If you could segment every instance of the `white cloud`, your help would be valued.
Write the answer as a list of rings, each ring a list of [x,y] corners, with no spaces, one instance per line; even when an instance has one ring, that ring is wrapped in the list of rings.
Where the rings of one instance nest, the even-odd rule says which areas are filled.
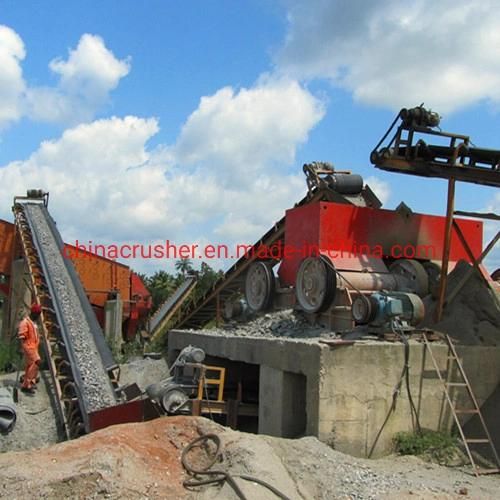
[[[358,102],[398,109],[404,106],[414,106],[422,102],[440,112],[449,112],[485,99],[500,103],[500,11],[495,0],[472,2],[465,0],[420,0],[410,3],[391,0],[341,2],[328,0],[288,0],[288,32],[283,46],[276,56],[278,70],[295,78],[328,78],[336,85],[350,90]]]
[[[68,130],[57,140],[43,142],[37,151],[24,161],[13,162],[0,169],[0,192],[6,200],[17,194],[22,194],[29,188],[38,187],[49,191],[51,195],[51,207],[57,215],[58,221],[71,235],[104,235],[113,234],[118,237],[129,236],[136,230],[146,232],[160,222],[168,222],[167,216],[159,217],[159,206],[165,193],[161,188],[164,183],[164,167],[148,163],[154,153],[146,149],[146,142],[159,130],[155,119],[146,120],[133,117],[127,117],[122,119],[112,118],[78,126]]]
[[[389,183],[378,178],[374,176],[371,176],[366,179],[366,183],[372,190],[382,203],[383,206],[389,201],[391,194],[391,189]]]
[[[7,26],[0,25],[0,129],[11,122],[18,120],[21,116],[21,102],[23,93],[25,89],[25,83],[22,74],[21,62],[25,57],[25,51],[23,42],[17,33]]]
[[[253,87],[249,89],[243,88],[237,91],[230,87],[222,88],[213,95],[201,98],[199,106],[189,117],[183,127],[174,150],[178,162],[188,165],[195,164],[211,165],[225,171],[221,178],[231,184],[243,184],[254,180],[255,175],[274,165],[286,165],[293,162],[297,146],[305,142],[311,129],[324,116],[324,106],[321,102],[295,81],[287,80],[275,80],[264,77]]]
[[[293,82],[259,83],[254,87],[237,92],[226,89],[201,99],[200,105],[187,120],[176,144],[150,149],[147,142],[159,131],[157,120],[132,117],[102,119],[66,130],[59,139],[44,142],[28,159],[11,163],[0,168],[0,195],[7,200],[29,188],[42,188],[50,192],[50,210],[66,241],[89,241],[104,243],[147,243],[169,239],[175,242],[194,242],[204,240],[214,244],[251,243],[273,224],[305,191],[305,182],[301,177],[282,168],[277,171],[265,167],[279,163],[293,163],[296,148],[306,139],[309,131],[322,117],[322,104],[308,92]],[[142,262],[142,270],[150,270],[166,263]],[[10,217],[5,210],[1,216]]]
[[[57,87],[35,87],[27,90],[27,113],[36,120],[55,122],[74,123],[90,120],[101,106],[107,102],[110,92],[117,87],[120,80],[130,72],[130,64],[128,59],[120,60],[106,47],[101,37],[85,33],[80,39],[76,49],[70,50],[67,61],[60,58],[52,60],[49,65],[50,69],[61,77]]]
[[[75,50],[70,50],[68,60],[64,61],[60,58],[51,61],[50,68],[56,73],[61,74],[61,87],[71,93],[105,94],[116,87],[120,79],[128,74],[130,67],[127,60],[117,60],[111,51],[107,49],[101,37],[84,33]]]
[[[82,36],[76,48],[69,51],[67,60],[57,58],[50,62],[49,67],[60,78],[56,86],[30,86],[24,79],[21,64],[26,55],[24,44],[20,36],[9,27],[0,25],[0,129],[16,121],[25,116],[38,121],[58,122],[73,125],[93,119],[97,111],[108,102],[110,92],[116,88],[120,80],[130,72],[130,59],[117,59],[99,36],[88,34]]]

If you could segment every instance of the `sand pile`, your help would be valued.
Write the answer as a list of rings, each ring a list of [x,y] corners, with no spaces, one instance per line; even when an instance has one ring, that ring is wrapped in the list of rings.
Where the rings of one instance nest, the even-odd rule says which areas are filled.
[[[237,475],[249,475],[266,481],[291,499],[311,499],[324,500],[353,498],[358,499],[395,498],[457,498],[460,491],[467,491],[472,498],[493,498],[497,496],[500,481],[498,477],[473,478],[470,473],[426,463],[414,457],[392,457],[376,460],[354,458],[334,450],[312,437],[291,440],[243,433],[227,429],[202,417],[163,417],[150,422],[113,426],[72,441],[37,450],[0,454],[0,497],[12,499],[98,499],[175,499],[186,498],[228,500],[237,498],[228,484],[199,487],[196,491],[187,491],[182,484],[187,477],[180,460],[182,449],[195,438],[205,433],[216,433],[221,439],[221,456],[213,468],[231,473],[248,499],[276,500],[276,496],[259,485],[242,479]],[[190,463],[201,464],[206,460],[205,449],[199,447]]]

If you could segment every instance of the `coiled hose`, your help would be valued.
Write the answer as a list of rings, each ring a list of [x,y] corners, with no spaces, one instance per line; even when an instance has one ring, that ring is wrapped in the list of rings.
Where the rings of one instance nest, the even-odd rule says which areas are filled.
[[[273,486],[262,480],[251,476],[243,475],[232,475],[227,472],[219,470],[209,470],[215,463],[219,456],[221,444],[220,436],[211,433],[200,436],[188,444],[183,450],[181,456],[181,461],[184,468],[192,477],[183,481],[183,486],[188,489],[211,484],[222,484],[226,481],[241,500],[248,500],[248,499],[235,481],[236,477],[259,484],[269,490],[282,500],[291,500]],[[196,446],[199,446],[210,441],[216,446],[216,450],[208,464],[202,468],[194,468],[187,458],[188,453]],[[194,476],[204,476],[205,478],[197,478]]]

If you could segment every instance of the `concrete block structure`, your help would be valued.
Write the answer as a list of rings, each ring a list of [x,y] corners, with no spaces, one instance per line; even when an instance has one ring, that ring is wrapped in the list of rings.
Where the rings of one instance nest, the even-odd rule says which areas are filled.
[[[314,339],[245,337],[179,330],[171,330],[168,337],[169,361],[173,360],[183,347],[191,344],[204,349],[210,362],[225,366],[228,372],[228,377],[242,381],[243,395],[250,389],[258,395],[259,415],[257,432],[280,437],[295,437],[313,435],[338,450],[358,457],[383,456],[393,451],[393,438],[395,433],[414,429],[406,387],[403,380],[397,397],[395,393],[405,361],[403,344],[379,341],[358,341],[351,345],[331,346]],[[421,426],[430,429],[449,429],[452,423],[440,382],[425,346],[417,341],[410,341],[410,388]],[[461,346],[457,349],[470,382],[480,405],[494,392],[500,381],[500,347]],[[447,345],[433,343],[432,350],[441,370],[447,371]],[[458,388],[453,398],[462,399],[463,388]]]

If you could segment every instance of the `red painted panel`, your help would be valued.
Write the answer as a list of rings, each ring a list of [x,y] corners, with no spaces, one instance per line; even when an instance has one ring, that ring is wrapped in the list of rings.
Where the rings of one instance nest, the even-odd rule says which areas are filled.
[[[89,414],[89,420],[90,432],[92,432],[109,426],[118,424],[144,421],[144,400],[136,400],[109,407]]]
[[[317,246],[320,235],[320,225],[319,221],[320,203],[315,203],[292,209],[286,210],[285,229],[285,247],[283,250],[284,257],[278,272],[282,286],[293,286],[295,283],[295,278],[298,267],[302,260],[314,252],[315,248],[310,248],[310,246]]]
[[[10,276],[14,250],[14,240],[15,228],[14,224],[8,222],[0,219],[0,273]]]
[[[307,256],[321,253],[329,256],[339,269],[385,271],[382,257],[399,258],[441,261],[444,239],[445,217],[414,213],[406,215],[395,211],[354,206],[329,202],[319,202],[313,204],[288,210],[286,214],[284,259],[278,272],[283,285],[293,285],[300,262]],[[482,222],[474,220],[455,219],[466,239],[474,256],[478,257],[482,250]],[[450,254],[450,270],[454,267],[455,262],[462,259],[469,261],[468,254],[453,231]]]

